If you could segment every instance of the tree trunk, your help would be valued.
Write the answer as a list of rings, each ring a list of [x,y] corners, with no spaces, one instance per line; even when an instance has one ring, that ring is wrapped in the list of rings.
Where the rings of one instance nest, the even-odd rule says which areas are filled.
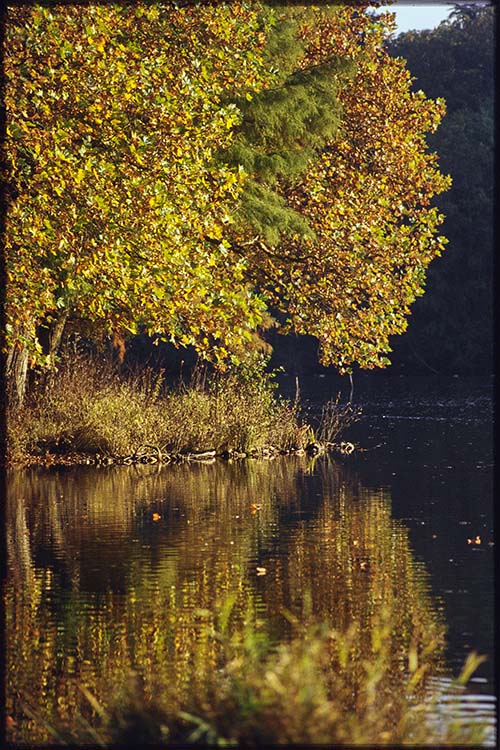
[[[23,402],[26,388],[29,354],[25,346],[17,344],[12,347],[8,353],[6,367],[7,393],[8,405],[12,407],[21,406]]]
[[[60,346],[65,327],[68,317],[68,310],[60,313],[58,317],[50,322],[43,322],[37,326],[36,334],[42,348],[43,353],[53,359],[57,353]]]
[[[53,358],[57,352],[60,346],[65,327],[68,317],[68,311],[64,311],[57,319],[51,328],[49,333],[48,348],[48,354]]]

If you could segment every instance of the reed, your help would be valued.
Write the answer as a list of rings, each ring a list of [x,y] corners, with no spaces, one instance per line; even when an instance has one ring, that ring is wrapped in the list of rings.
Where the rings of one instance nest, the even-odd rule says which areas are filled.
[[[426,694],[425,674],[433,665],[432,649],[413,667],[411,652],[406,655],[409,666],[404,670],[395,667],[385,646],[391,617],[382,617],[373,632],[373,651],[360,657],[355,648],[357,639],[354,625],[342,634],[325,622],[316,622],[310,618],[303,625],[294,620],[295,635],[285,643],[276,644],[270,636],[246,624],[237,632],[228,628],[231,605],[229,601],[215,619],[217,628],[208,627],[202,638],[216,642],[218,653],[217,668],[206,668],[189,675],[189,692],[181,703],[171,684],[150,684],[147,677],[131,671],[127,681],[119,687],[108,705],[104,706],[85,688],[80,688],[88,703],[87,717],[74,716],[73,728],[61,725],[55,719],[45,726],[57,742],[126,747],[164,746],[183,747],[253,747],[288,745],[372,745],[390,747],[406,744],[427,746],[458,744],[479,746],[484,740],[484,727],[443,717],[438,725],[431,717],[436,711],[438,696],[430,697]],[[472,666],[471,657],[457,686]]]
[[[305,448],[314,437],[313,429],[301,420],[298,404],[277,397],[273,376],[266,371],[264,362],[218,374],[211,374],[198,370],[190,382],[167,388],[160,373],[145,368],[125,375],[105,360],[67,351],[62,357],[57,368],[33,383],[23,406],[10,412],[8,422],[8,447],[10,464],[56,462],[65,456],[97,456],[123,457],[134,454],[143,445],[158,446],[164,455],[206,451],[230,454],[259,454],[264,451],[289,452]],[[336,432],[340,431],[345,416],[345,427],[350,424],[350,415],[339,410],[336,418],[334,410],[328,411],[328,419],[336,424]]]

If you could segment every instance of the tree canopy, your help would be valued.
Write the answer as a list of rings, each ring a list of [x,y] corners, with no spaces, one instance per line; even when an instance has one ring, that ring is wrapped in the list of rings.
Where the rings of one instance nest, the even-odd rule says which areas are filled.
[[[436,204],[446,217],[443,229],[449,240],[449,250],[429,270],[429,291],[415,306],[407,337],[395,344],[395,360],[415,366],[422,363],[439,372],[492,372],[493,360],[494,154],[494,9],[489,7],[459,5],[449,18],[434,30],[402,34],[392,41],[389,47],[391,54],[405,59],[418,87],[431,97],[445,97],[447,105],[447,114],[437,132],[428,141],[439,153],[442,166],[454,178],[451,190],[436,199]]]
[[[9,205],[6,224],[8,333],[12,349],[29,352],[33,363],[47,361],[40,342],[40,327],[54,329],[68,321],[85,321],[107,333],[145,330],[180,345],[193,344],[201,354],[221,363],[242,358],[249,340],[271,310],[284,328],[317,336],[323,361],[346,371],[356,362],[364,367],[384,366],[391,334],[403,332],[411,303],[423,290],[426,267],[445,245],[436,232],[441,218],[429,200],[449,185],[426,146],[426,134],[435,130],[444,111],[443,103],[411,91],[411,78],[402,61],[390,57],[382,44],[391,26],[390,13],[374,18],[364,12],[367,6],[267,6],[258,2],[180,7],[167,2],[157,4],[11,8],[8,14],[5,55]]]
[[[8,216],[9,306],[13,338],[37,349],[37,324],[65,313],[105,326],[108,331],[123,329],[133,331],[143,322],[151,332],[165,333],[174,340],[206,349],[212,330],[221,339],[240,344],[259,321],[263,305],[242,280],[244,260],[234,264],[222,239],[231,208],[239,193],[242,171],[213,161],[214,152],[227,144],[240,115],[234,103],[221,103],[221,93],[260,85],[259,31],[256,13],[237,5],[173,10],[167,6],[135,6],[11,9],[6,58],[8,126],[8,146],[15,197]]]
[[[244,253],[270,304],[283,312],[288,329],[313,335],[319,340],[322,363],[333,364],[345,372],[356,362],[364,368],[388,364],[389,335],[404,332],[411,303],[423,292],[426,266],[443,249],[444,239],[435,234],[441,218],[430,202],[433,195],[447,188],[450,182],[438,172],[436,155],[427,153],[424,135],[435,130],[444,111],[443,101],[429,101],[421,92],[411,93],[411,79],[402,62],[389,57],[383,46],[384,35],[390,27],[390,16],[381,16],[378,21],[347,7],[313,9],[296,17],[297,33],[305,46],[300,69],[302,76],[330,69],[338,59],[336,78],[341,117],[338,129],[320,148],[320,153],[295,180],[277,179],[279,194],[309,225],[302,235],[292,227],[282,232],[278,242],[267,241],[261,233],[251,245],[244,243]],[[284,111],[283,126],[289,121]]]

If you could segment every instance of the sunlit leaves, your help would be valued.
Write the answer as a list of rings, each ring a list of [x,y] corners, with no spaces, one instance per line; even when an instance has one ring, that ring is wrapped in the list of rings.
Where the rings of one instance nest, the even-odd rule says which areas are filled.
[[[243,260],[234,265],[224,244],[225,229],[245,177],[243,170],[214,162],[214,152],[228,146],[241,113],[227,98],[238,88],[260,86],[260,28],[256,12],[243,5],[178,9],[166,4],[152,8],[108,6],[76,7],[60,9],[21,8],[10,9],[6,49],[8,130],[7,151],[16,196],[8,213],[7,238],[9,281],[8,311],[14,338],[36,346],[38,324],[56,319],[62,310],[110,330],[135,330],[139,324],[151,332],[166,333],[177,343],[191,343],[207,354],[215,345],[214,332],[220,344],[219,354],[242,342],[259,320],[264,305],[250,292],[242,271]]]
[[[323,8],[314,10],[314,21],[300,27],[305,50],[299,67],[318,66],[325,57],[343,56],[356,66],[354,71],[338,69],[338,95],[343,111],[341,126],[298,181],[286,190],[287,201],[310,227],[309,237],[292,231],[275,247],[255,242],[252,247],[253,272],[261,279],[271,304],[282,310],[288,318],[287,328],[318,337],[322,361],[348,371],[355,362],[364,367],[388,365],[389,336],[405,331],[411,304],[424,290],[425,271],[430,261],[442,251],[445,240],[435,234],[441,218],[431,203],[432,196],[448,188],[450,181],[438,172],[436,155],[427,152],[426,134],[435,130],[444,112],[443,101],[429,101],[422,92],[411,93],[411,80],[402,60],[391,59],[383,48],[384,35],[392,24],[389,15],[375,21],[350,6]]]
[[[438,170],[436,157],[427,151],[425,135],[435,130],[444,111],[442,103],[410,91],[411,81],[402,61],[391,59],[383,49],[384,35],[391,26],[391,15],[369,18],[362,5],[264,9],[255,2],[178,7],[164,3],[156,5],[10,9],[6,61],[7,145],[13,200],[7,219],[8,311],[13,339],[37,347],[37,326],[57,319],[61,312],[102,326],[106,331],[145,329],[219,360],[243,352],[270,305],[284,313],[289,328],[318,337],[323,362],[340,368],[385,366],[390,335],[403,332],[413,299],[422,293],[427,265],[441,250],[445,240],[435,235],[440,219],[430,200],[449,185]]]

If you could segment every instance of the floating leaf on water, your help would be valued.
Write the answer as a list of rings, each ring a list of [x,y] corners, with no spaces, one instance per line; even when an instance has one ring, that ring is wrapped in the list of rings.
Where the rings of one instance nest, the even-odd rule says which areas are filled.
[[[467,543],[470,545],[480,545],[481,543],[481,539],[479,535],[476,535],[476,537],[474,539],[470,538],[467,539]]]

